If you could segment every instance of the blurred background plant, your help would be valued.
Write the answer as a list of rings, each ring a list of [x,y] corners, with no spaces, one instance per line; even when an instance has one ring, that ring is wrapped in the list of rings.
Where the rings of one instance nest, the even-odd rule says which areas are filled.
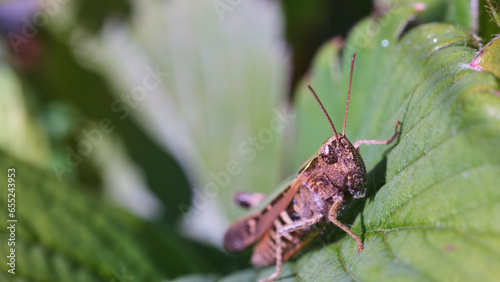
[[[248,265],[248,257],[228,255],[220,249],[222,234],[229,224],[245,212],[233,205],[232,196],[236,190],[270,192],[319,146],[310,140],[327,138],[321,134],[307,141],[296,139],[296,114],[292,106],[295,90],[306,73],[318,48],[334,36],[345,37],[354,24],[371,13],[375,17],[392,1],[321,1],[313,4],[309,1],[149,0],[115,0],[109,1],[17,0],[0,3],[0,28],[3,35],[0,66],[0,142],[2,171],[14,166],[18,171],[19,263],[19,277],[37,281],[114,280],[120,281],[171,278],[184,274],[203,272],[224,274]],[[416,22],[444,20],[473,29],[474,15],[468,12],[469,2],[456,4],[429,0]],[[488,40],[498,27],[481,16],[478,34]],[[307,125],[315,129],[317,120],[311,119]],[[7,252],[2,240],[1,257]],[[2,208],[0,221],[7,216]],[[480,14],[486,14],[481,3]],[[4,273],[0,278],[12,278]]]
[[[330,36],[346,33],[351,25],[370,10],[370,3],[356,6],[330,1],[315,6],[301,0],[294,4],[269,1],[131,1],[125,0],[101,1],[21,0],[0,3],[0,26],[3,36],[1,69],[0,124],[3,133],[0,138],[3,167],[16,167],[19,174],[18,193],[33,193],[18,200],[19,222],[18,243],[27,265],[36,265],[35,269],[58,269],[53,273],[46,270],[36,274],[21,266],[17,277],[38,280],[50,280],[63,277],[55,259],[65,261],[73,271],[81,270],[91,277],[101,279],[119,278],[120,264],[107,262],[104,254],[125,257],[122,267],[136,277],[172,277],[192,272],[225,272],[248,264],[246,258],[237,259],[219,250],[222,234],[228,224],[244,212],[233,205],[231,198],[235,190],[271,191],[282,178],[290,173],[281,167],[292,126],[289,103],[293,87],[298,79],[306,70],[316,48]],[[126,269],[134,261],[105,242],[129,237],[129,243],[151,269],[143,273]],[[81,256],[84,248],[62,243],[61,237],[91,249],[104,248],[98,260]],[[92,236],[83,238],[68,227],[60,214],[49,210],[58,210]],[[96,230],[95,218],[101,217],[112,226],[104,230]],[[97,215],[100,208],[112,210],[111,214]],[[71,212],[75,202],[81,202],[81,210]],[[51,193],[60,194],[58,202],[50,197]],[[269,127],[273,117],[279,127]],[[30,254],[40,248],[40,256]],[[348,15],[344,12],[346,7],[352,12]],[[2,255],[8,251],[2,245]]]

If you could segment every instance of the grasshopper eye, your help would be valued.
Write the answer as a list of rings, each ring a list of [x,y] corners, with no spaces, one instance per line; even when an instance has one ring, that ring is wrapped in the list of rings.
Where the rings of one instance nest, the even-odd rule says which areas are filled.
[[[324,151],[324,152],[321,156],[324,162],[330,165],[336,163],[338,160],[334,150],[334,147],[331,145],[329,144],[325,146]]]

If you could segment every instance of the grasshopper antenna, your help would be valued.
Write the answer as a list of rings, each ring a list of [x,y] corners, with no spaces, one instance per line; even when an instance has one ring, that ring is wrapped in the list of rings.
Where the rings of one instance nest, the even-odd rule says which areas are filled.
[[[353,72],[356,53],[354,53],[352,57],[351,67],[350,72],[349,83],[347,100],[346,104],[346,108],[344,117],[343,130],[343,134],[341,135],[345,136],[346,122],[348,110],[349,106],[351,89],[352,83]]]
[[[327,118],[334,133],[336,139],[338,142],[338,139],[337,132],[331,119],[324,107],[317,95],[313,89],[310,85],[307,85],[307,86],[314,96],[320,107]]]

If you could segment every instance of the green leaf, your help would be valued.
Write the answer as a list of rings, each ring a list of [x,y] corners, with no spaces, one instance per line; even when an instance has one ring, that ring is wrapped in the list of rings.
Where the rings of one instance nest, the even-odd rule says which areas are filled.
[[[293,162],[297,167],[321,145],[331,130],[313,98],[305,89],[306,82],[314,86],[337,127],[341,128],[345,104],[350,60],[354,51],[357,55],[346,134],[351,141],[359,139],[387,139],[392,135],[396,121],[402,121],[401,133],[395,145],[386,146],[362,146],[360,150],[369,172],[367,197],[345,209],[341,221],[348,224],[357,211],[361,212],[350,228],[362,238],[366,250],[358,254],[355,241],[349,236],[300,257],[295,265],[297,279],[303,281],[376,281],[469,280],[494,281],[500,274],[495,265],[500,265],[500,191],[498,185],[500,178],[500,100],[498,79],[490,72],[474,70],[470,65],[477,55],[479,43],[467,30],[445,23],[424,24],[403,32],[408,22],[416,12],[413,8],[401,8],[388,12],[383,18],[368,18],[356,26],[345,43],[342,65],[335,59],[341,47],[336,41],[326,44],[319,52],[312,68],[312,73],[302,85],[297,97],[298,139]],[[490,64],[495,64],[495,56],[490,56]]]
[[[5,65],[1,63],[0,68],[0,98],[0,127],[2,130],[0,137],[0,148],[25,161],[41,166],[45,166],[49,158],[50,153],[49,145],[45,134],[36,126],[36,122],[31,116],[26,108],[27,101],[22,95],[22,87],[14,72]]]
[[[471,63],[470,65],[475,69],[479,71],[484,70],[488,71],[494,74],[500,78],[500,58],[497,56],[500,52],[500,36],[497,36],[492,40],[485,46]]]
[[[371,45],[358,48],[356,39],[378,22],[369,19],[357,26],[346,43],[349,48],[344,51],[344,74],[353,51],[359,52],[353,79],[353,91],[348,121],[347,135],[351,141],[358,139],[385,139],[389,137],[397,120],[403,121],[402,131],[397,144],[393,146],[367,146],[360,149],[369,171],[378,168],[379,177],[369,173],[369,196],[378,191],[373,199],[368,200],[352,229],[364,239],[365,250],[358,254],[353,240],[349,237],[303,257],[297,263],[297,274],[300,279],[320,281],[324,278],[339,280],[452,280],[456,279],[492,281],[500,274],[493,266],[500,264],[499,220],[500,194],[498,187],[500,167],[500,103],[498,80],[491,73],[474,71],[468,66],[475,56],[477,43],[467,31],[447,24],[429,24],[416,27],[400,37],[401,27],[405,25],[413,11],[407,10],[396,14],[390,13],[386,16],[387,24],[370,38]],[[345,99],[345,84],[318,82],[320,74],[311,79],[330,96],[338,116]],[[383,179],[386,184],[380,187],[374,177]],[[388,48],[379,44],[386,38],[389,42]],[[308,119],[308,115],[299,113],[299,118]]]

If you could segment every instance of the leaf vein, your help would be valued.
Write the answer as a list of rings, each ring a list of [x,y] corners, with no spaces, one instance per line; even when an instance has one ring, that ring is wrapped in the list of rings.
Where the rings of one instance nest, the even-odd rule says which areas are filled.
[[[346,264],[343,258],[340,243],[342,241],[338,241],[337,243],[338,247],[337,246],[338,252],[338,256],[342,266],[344,270],[353,281],[359,281],[348,269]]]
[[[382,238],[385,246],[388,252],[393,258],[394,261],[411,269],[425,277],[431,280],[431,278],[425,273],[421,270],[418,269],[414,266],[410,264],[405,262],[401,259],[393,252],[392,248],[387,240],[387,232],[382,232]]]

